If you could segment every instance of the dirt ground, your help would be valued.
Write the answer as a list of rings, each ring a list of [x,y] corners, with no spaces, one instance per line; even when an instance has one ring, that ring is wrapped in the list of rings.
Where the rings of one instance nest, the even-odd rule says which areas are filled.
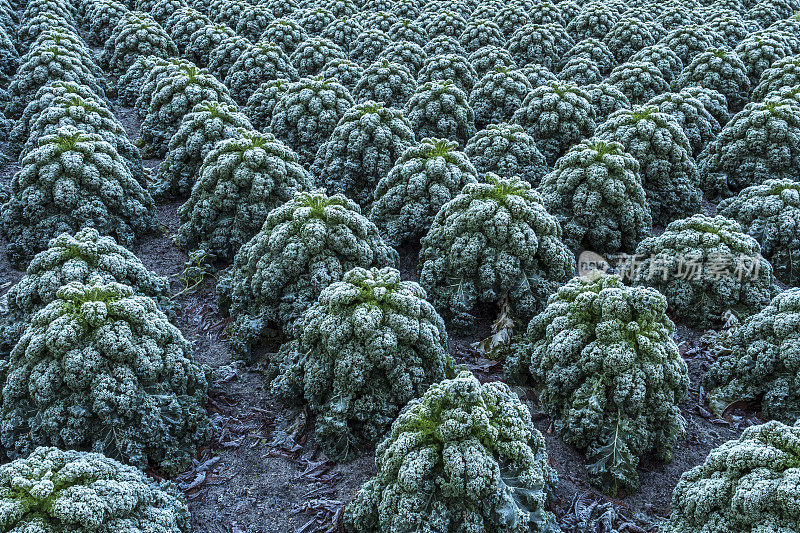
[[[266,382],[258,364],[248,365],[234,359],[221,332],[227,322],[216,311],[212,278],[194,293],[176,296],[181,309],[176,321],[186,338],[194,343],[196,359],[214,368],[216,379],[208,406],[216,426],[215,439],[199,452],[194,468],[174,479],[189,497],[194,531],[201,533],[272,533],[336,531],[335,524],[344,506],[375,471],[373,453],[369,450],[351,463],[340,465],[329,462],[317,448],[313,434],[313,422],[302,412],[295,412],[276,403],[265,390]],[[711,449],[741,432],[728,422],[712,419],[704,409],[698,380],[708,365],[708,354],[698,346],[700,333],[679,326],[677,338],[691,371],[692,393],[682,409],[687,421],[687,434],[675,447],[675,458],[669,465],[644,458],[639,467],[641,489],[636,493],[611,501],[588,485],[584,457],[554,434],[551,420],[538,408],[533,391],[524,387],[514,386],[530,409],[536,426],[544,435],[551,464],[559,474],[559,485],[553,507],[565,532],[655,531],[658,522],[668,515],[672,489],[684,471],[702,462]],[[135,251],[147,267],[172,280],[172,290],[177,294],[184,288],[179,278],[187,256],[172,244],[171,235],[178,229],[177,203],[159,206],[158,215],[164,227],[163,235],[146,239]],[[466,363],[482,379],[502,379],[502,368],[496,363],[470,355],[469,344],[487,336],[492,317],[487,314],[470,337],[451,337],[450,349],[458,361]],[[0,245],[0,286],[4,292],[23,275],[8,265],[4,241]],[[401,269],[405,279],[416,279],[416,249],[401,249]],[[114,109],[132,138],[136,138],[140,121],[132,109]],[[0,180],[7,182],[18,168],[15,162],[0,165]],[[148,160],[145,165],[154,169],[160,161]]]

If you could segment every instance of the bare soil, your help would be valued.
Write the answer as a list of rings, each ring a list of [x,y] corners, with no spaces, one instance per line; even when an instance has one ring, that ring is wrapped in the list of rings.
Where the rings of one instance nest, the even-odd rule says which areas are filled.
[[[247,365],[233,358],[222,332],[228,320],[217,313],[214,294],[214,281],[211,277],[196,292],[175,296],[181,307],[176,323],[195,348],[195,357],[215,370],[216,381],[207,406],[216,424],[215,439],[200,451],[193,469],[174,478],[189,498],[194,530],[199,533],[273,533],[333,531],[343,508],[366,480],[376,472],[371,449],[347,465],[328,462],[315,443],[312,420],[306,414],[285,408],[270,397],[259,364]],[[658,522],[668,515],[672,490],[682,473],[703,461],[710,450],[741,432],[726,421],[713,421],[704,408],[698,380],[708,364],[708,355],[696,347],[701,333],[680,326],[676,338],[685,353],[691,372],[693,392],[682,408],[687,421],[687,434],[676,446],[674,459],[669,465],[645,458],[639,466],[641,489],[636,493],[611,500],[589,486],[583,455],[564,443],[553,431],[552,422],[541,410],[530,387],[514,387],[529,407],[536,427],[545,435],[550,462],[560,477],[553,508],[565,531],[610,531],[610,526],[622,531],[655,531]],[[184,290],[180,277],[186,257],[170,240],[178,225],[177,210],[180,202],[159,206],[158,215],[165,233],[144,240],[136,251],[146,266],[161,275],[170,277],[175,295]],[[470,344],[488,335],[492,318],[490,308],[470,336],[451,336],[449,348],[458,361],[467,363],[482,380],[503,378],[500,364],[471,355]],[[0,285],[3,292],[23,274],[10,267],[5,256],[5,242],[0,242]],[[401,248],[401,270],[404,278],[416,280],[417,250],[410,247]],[[114,110],[131,137],[136,139],[140,122],[132,108]],[[0,181],[7,182],[18,168],[16,162],[0,164]],[[149,160],[144,163],[155,172],[159,160]],[[596,503],[587,514],[586,507]]]

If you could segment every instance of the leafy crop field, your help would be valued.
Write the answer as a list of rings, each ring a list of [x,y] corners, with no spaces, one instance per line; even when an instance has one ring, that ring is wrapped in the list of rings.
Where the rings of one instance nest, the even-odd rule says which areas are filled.
[[[796,0],[595,0],[590,2],[522,0],[0,0],[0,517],[0,532],[19,533],[369,533],[748,533],[800,531],[800,235],[800,6]]]

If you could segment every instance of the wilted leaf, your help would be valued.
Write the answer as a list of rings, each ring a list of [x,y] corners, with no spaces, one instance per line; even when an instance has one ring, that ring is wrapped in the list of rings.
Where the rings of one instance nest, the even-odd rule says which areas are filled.
[[[480,354],[488,357],[493,355],[499,350],[511,344],[517,322],[512,318],[513,312],[507,293],[504,294],[499,303],[499,313],[497,318],[491,326],[491,336],[472,345]]]

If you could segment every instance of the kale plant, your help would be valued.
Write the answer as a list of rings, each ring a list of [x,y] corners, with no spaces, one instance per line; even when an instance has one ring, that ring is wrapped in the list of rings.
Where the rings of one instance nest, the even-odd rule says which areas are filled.
[[[594,60],[582,57],[569,59],[571,60],[564,64],[559,74],[560,79],[574,84],[579,86],[583,86],[601,82],[604,78],[602,74],[599,66]]]
[[[296,192],[307,190],[311,184],[310,174],[298,163],[297,155],[272,135],[249,131],[240,131],[232,138],[222,140],[215,144],[203,160],[189,198],[178,210],[180,225],[174,239],[179,247],[189,250],[200,249],[222,261],[232,261],[236,252],[258,232],[271,211],[291,200]]]
[[[30,51],[21,58],[19,68],[8,88],[11,98],[6,110],[10,116],[16,118],[23,112],[26,106],[32,102],[39,89],[55,80],[83,85],[100,97],[105,97],[105,82],[98,78],[95,71],[77,47],[69,42],[58,46],[47,42],[43,42],[38,45],[33,46]]]
[[[178,49],[176,44],[162,27],[149,15],[139,12],[132,12],[125,15],[115,27],[110,38],[106,41],[103,53],[100,58],[101,62],[109,71],[113,75],[120,76],[138,57],[154,55],[163,59],[167,59],[178,55]]]
[[[720,124],[707,110],[702,102],[687,92],[666,92],[653,98],[646,103],[647,106],[656,106],[660,112],[673,116],[681,126],[688,139],[694,157],[697,157],[708,144],[715,139],[721,128]]]
[[[347,52],[338,45],[327,39],[320,37],[312,37],[307,39],[298,45],[289,58],[299,77],[311,77],[316,76],[329,61],[336,59],[347,59]]]
[[[288,88],[291,82],[285,79],[279,79],[262,83],[249,98],[243,112],[257,130],[262,131],[269,131],[269,127],[271,122],[273,111],[278,101],[283,95]]]
[[[238,35],[223,39],[216,47],[211,50],[208,60],[208,70],[220,80],[228,83],[227,76],[231,68],[242,55],[249,50],[254,45],[247,39]]]
[[[308,39],[309,35],[298,22],[292,19],[284,18],[280,18],[271,22],[265,29],[258,40],[273,43],[279,46],[285,54],[290,55],[295,51],[300,44]]]
[[[540,195],[526,182],[517,177],[506,179],[487,174],[488,183],[473,183],[466,185],[458,195],[439,210],[427,235],[422,239],[419,266],[421,284],[428,292],[431,301],[448,321],[458,329],[467,329],[474,321],[474,308],[480,302],[495,303],[507,294],[517,316],[528,319],[543,306],[548,296],[573,275],[575,264],[573,254],[561,240],[561,228],[556,219],[545,211]]]
[[[625,152],[621,143],[592,139],[573,146],[557,163],[554,170],[543,178],[539,189],[548,212],[555,216],[562,228],[564,242],[573,250],[587,249],[600,253],[632,252],[642,238],[650,236],[652,221],[639,174],[639,163],[634,157]]]
[[[761,183],[768,179],[796,178],[800,169],[800,103],[790,100],[769,100],[765,102],[750,102],[725,125],[715,140],[710,143],[697,160],[703,177],[703,189],[708,198],[725,198],[736,194],[744,188]]]
[[[557,82],[551,82],[537,87],[526,97],[521,107],[513,114],[513,122],[519,125],[535,139],[539,149],[551,165],[574,144],[586,138],[591,137],[595,129],[595,110],[591,102],[589,94],[574,84]]]
[[[75,451],[65,451],[52,447],[42,447],[35,450],[28,456],[0,466],[0,527],[9,531],[48,532],[81,531],[103,533],[137,533],[143,531],[151,533],[189,533],[191,516],[183,496],[173,484],[166,482],[157,483],[139,470],[98,453]]]
[[[383,50],[392,42],[388,35],[384,31],[377,29],[367,29],[359,34],[350,53],[350,58],[365,67],[375,61]]]
[[[792,288],[778,294],[763,310],[749,317],[739,326],[733,329],[726,340],[716,349],[718,357],[703,377],[703,385],[710,393],[710,402],[715,411],[722,412],[730,404],[737,401],[759,402],[762,412],[770,418],[790,424],[800,419],[800,395],[795,385],[800,379],[800,371],[794,361],[794,355],[800,347],[800,333],[794,325],[800,321],[800,289]]]
[[[354,104],[353,98],[348,89],[336,81],[319,77],[303,78],[297,82],[290,84],[273,108],[269,130],[298,154],[300,163],[305,166],[309,166],[313,163],[316,153],[329,138],[339,121]]]
[[[190,113],[194,106],[205,101],[212,101],[227,105],[235,105],[229,89],[207,71],[193,67],[185,67],[175,70],[158,81],[150,98],[147,114],[140,128],[140,138],[145,147],[145,153],[154,157],[162,157],[166,155],[170,139],[178,130],[184,116]]]
[[[459,37],[459,42],[469,54],[485,46],[504,46],[506,41],[505,37],[497,24],[489,20],[481,19],[470,20]]]
[[[591,60],[596,63],[602,73],[607,74],[616,64],[616,59],[604,42],[595,38],[587,38],[577,42],[561,59],[561,65],[564,65],[573,59],[583,58]]]
[[[625,286],[619,276],[601,274],[591,278],[575,278],[559,289],[549,300],[545,309],[530,321],[525,337],[505,364],[511,374],[529,375],[540,388],[539,398],[544,408],[555,420],[556,430],[568,444],[585,451],[589,464],[587,468],[591,482],[612,496],[637,489],[638,484],[637,465],[643,455],[653,453],[661,460],[670,461],[676,441],[685,433],[685,422],[679,407],[688,392],[689,378],[687,368],[673,339],[675,327],[666,314],[667,300],[653,289]]]
[[[374,200],[369,217],[381,230],[388,244],[398,247],[404,242],[416,242],[425,235],[440,208],[454,197],[468,184],[477,182],[477,172],[465,154],[457,150],[457,143],[444,139],[426,138],[419,143],[406,149],[396,160],[386,175],[380,179],[375,189]]]
[[[377,474],[365,483],[345,512],[345,524],[356,533],[379,531],[397,533],[414,529],[447,533],[470,530],[503,533],[541,533],[558,530],[554,518],[548,507],[557,483],[556,473],[548,464],[544,438],[531,424],[529,411],[508,386],[500,382],[481,383],[467,371],[463,371],[454,379],[447,379],[431,386],[420,399],[413,400],[392,424],[390,434],[376,449]]]
[[[772,266],[761,256],[760,246],[754,238],[744,233],[739,223],[719,215],[712,217],[702,214],[671,222],[662,234],[644,239],[637,247],[628,267],[633,283],[653,287],[665,296],[669,305],[670,315],[694,327],[707,328],[717,323],[728,310],[741,318],[756,313],[766,306],[777,290],[773,284]]]
[[[208,67],[210,60],[212,51],[220,45],[225,40],[231,38],[236,37],[236,33],[229,26],[222,24],[210,24],[202,27],[193,32],[190,36],[186,46],[185,53],[189,60],[201,67]]]
[[[190,112],[183,116],[176,132],[170,139],[166,156],[159,166],[157,175],[151,187],[151,192],[157,199],[166,199],[189,194],[197,179],[199,170],[205,158],[218,142],[236,137],[240,128],[251,130],[252,126],[246,115],[238,111],[235,105],[206,100],[195,105]]]
[[[134,106],[141,94],[141,90],[144,80],[153,69],[158,66],[163,67],[171,63],[167,60],[152,55],[150,56],[140,56],[134,61],[118,79],[113,90],[116,94],[118,104],[125,107],[129,107]]]
[[[356,84],[352,94],[359,103],[369,101],[383,102],[385,106],[401,108],[405,106],[416,90],[417,84],[412,72],[403,64],[392,62],[384,57],[377,60],[365,69],[362,75]]]
[[[682,71],[674,83],[675,89],[683,89],[687,87],[696,86],[714,90],[722,94],[733,109],[739,110],[747,103],[751,85],[745,65],[737,54],[728,49],[716,48],[710,48],[696,56]]]
[[[460,146],[464,146],[468,139],[476,132],[474,110],[469,106],[467,94],[449,81],[443,82],[430,82],[417,87],[416,91],[405,106],[405,114],[414,131],[418,137],[433,137],[446,138],[458,142]]]
[[[310,411],[316,415],[316,436],[327,456],[340,461],[352,459],[358,451],[379,441],[406,404],[423,393],[430,385],[453,375],[454,363],[447,351],[447,335],[443,320],[426,300],[425,291],[415,282],[401,280],[399,271],[393,268],[355,268],[321,291],[317,301],[304,313],[297,326],[297,339],[284,345],[270,365],[267,376],[273,379],[269,389],[280,400],[288,404],[307,404]]]
[[[357,84],[364,74],[364,69],[352,60],[339,58],[334,58],[325,63],[319,73],[323,77],[329,79],[335,79],[353,93]]]
[[[510,121],[517,110],[521,108],[526,97],[533,89],[527,78],[521,71],[504,67],[499,67],[489,72],[478,81],[469,96],[469,103],[475,113],[476,128],[484,129],[487,125]]]
[[[800,57],[796,56],[788,56],[773,63],[771,67],[765,70],[761,75],[757,86],[753,89],[752,96],[752,101],[762,101],[777,93],[781,88],[788,87],[794,87],[800,85]]]
[[[628,109],[632,106],[626,95],[621,92],[616,86],[604,82],[602,83],[588,85],[582,88],[589,97],[596,114],[595,120],[598,125],[606,121],[611,114],[622,109]]]
[[[640,166],[640,174],[654,224],[665,224],[672,220],[698,212],[701,206],[700,177],[697,166],[691,156],[691,148],[685,133],[676,119],[670,115],[660,112],[654,105],[620,110],[609,116],[608,120],[599,126],[595,132],[597,138],[621,143],[626,151],[636,158]]]
[[[652,26],[636,18],[622,18],[614,24],[604,38],[605,43],[616,58],[618,63],[623,63],[627,61],[635,54],[646,47],[656,44],[658,38],[651,33]]]
[[[276,326],[288,335],[292,335],[296,321],[317,299],[323,289],[332,283],[342,280],[345,273],[355,267],[372,268],[398,265],[398,253],[383,242],[375,225],[362,215],[357,204],[341,195],[328,196],[321,192],[296,193],[295,198],[270,213],[256,236],[239,249],[233,267],[217,286],[221,308],[230,307],[230,314],[234,321],[231,327],[231,345],[241,356],[250,357],[252,348]]]
[[[364,29],[357,20],[348,16],[344,16],[333,21],[328,25],[322,33],[321,37],[328,40],[338,46],[346,52],[349,52],[358,36]]]
[[[618,88],[628,99],[633,105],[639,105],[669,90],[669,84],[655,65],[649,62],[640,61],[636,62],[630,61],[617,66],[611,72],[605,82]]]
[[[22,146],[20,161],[37,147],[38,140],[46,135],[55,134],[62,126],[72,126],[84,133],[98,134],[113,147],[124,161],[134,179],[144,188],[147,184],[147,177],[142,162],[142,158],[139,150],[128,137],[123,126],[101,100],[91,97],[87,92],[86,98],[74,93],[66,93],[61,96],[55,96],[53,92],[47,95],[56,97],[48,100],[41,112],[31,117],[27,140]],[[26,111],[31,107],[30,103]]]
[[[674,51],[681,60],[684,65],[690,64],[696,55],[710,48],[722,45],[723,41],[722,37],[703,25],[695,24],[686,24],[675,28],[659,41]]]
[[[509,178],[517,176],[527,181],[534,187],[538,185],[542,177],[549,172],[546,160],[537,147],[534,138],[523,130],[521,126],[504,122],[497,124],[491,124],[478,132],[468,141],[465,150],[469,160],[473,163],[479,174],[492,173],[504,178]]]
[[[234,63],[230,66],[225,78],[225,83],[230,89],[239,104],[244,105],[248,99],[263,82],[278,79],[286,79],[293,81],[297,79],[297,71],[281,48],[268,42],[263,41],[251,46],[238,56]]]
[[[423,85],[429,82],[452,82],[452,84],[466,93],[469,94],[477,80],[477,75],[475,70],[465,56],[450,54],[445,54],[428,57],[419,71],[417,77],[417,85]]]
[[[190,345],[152,299],[138,295],[133,288],[116,282],[106,283],[94,278],[88,283],[72,282],[60,288],[54,300],[32,317],[30,325],[11,352],[0,408],[0,439],[11,459],[23,457],[42,445],[91,450],[120,458],[124,462],[143,468],[153,463],[173,475],[189,466],[198,446],[210,437],[210,422],[204,408],[211,371],[193,362]]]
[[[777,180],[767,180],[760,184],[745,188],[735,197],[724,200],[719,203],[717,211],[721,215],[739,222],[746,233],[756,239],[761,247],[762,253],[772,266],[776,277],[785,283],[800,286],[800,183],[793,179],[784,178]]]
[[[387,46],[378,57],[378,60],[384,59],[396,63],[405,67],[410,71],[412,75],[416,76],[428,57],[422,46],[416,43],[402,40],[404,41],[397,41]],[[479,77],[476,70],[475,78]]]
[[[164,26],[169,29],[169,33],[171,38],[175,43],[179,51],[185,55],[188,46],[192,35],[198,30],[215,22],[222,23],[232,19],[225,18],[221,20],[213,21],[196,9],[189,7],[184,7],[176,10],[170,14],[168,19],[164,22]]]
[[[9,241],[6,252],[11,263],[16,266],[24,265],[37,253],[47,248],[49,240],[65,232],[73,233],[84,227],[93,227],[105,235],[111,236],[126,247],[131,247],[137,239],[145,234],[157,231],[158,225],[152,198],[134,179],[124,162],[113,147],[98,135],[84,133],[66,125],[52,135],[39,138],[39,146],[23,159],[20,170],[12,179],[7,200],[0,208],[0,231]]]
[[[387,175],[395,162],[415,141],[415,135],[401,110],[385,106],[381,103],[368,101],[357,105],[345,112],[328,140],[320,147],[311,170],[312,174],[332,192],[340,192],[365,207],[372,202],[374,190],[380,179]]]
[[[661,529],[662,533],[687,533],[699,531],[714,533],[768,531],[778,533],[787,533],[800,529],[800,514],[794,504],[798,496],[797,479],[800,462],[800,426],[787,426],[775,420],[764,424],[747,428],[738,439],[729,441],[711,451],[704,463],[684,473],[675,488],[672,499],[672,511],[669,522]]]
[[[684,67],[684,62],[673,49],[666,44],[660,42],[657,44],[648,46],[638,51],[630,58],[629,63],[641,62],[650,63],[658,69],[665,81],[671,83],[675,78],[679,76]]]
[[[535,63],[552,70],[559,62],[562,56],[571,49],[574,43],[564,29],[559,26],[550,24],[526,24],[515,31],[508,39],[507,48],[518,65],[526,65],[530,63]]]
[[[86,283],[98,275],[104,282],[118,282],[132,287],[136,294],[153,298],[164,313],[168,315],[174,314],[174,306],[170,298],[169,281],[147,270],[135,254],[117,243],[113,238],[101,236],[95,228],[84,228],[74,234],[64,233],[51,240],[46,250],[37,254],[29,264],[24,276],[6,292],[7,312],[0,327],[0,353],[7,354],[19,340],[35,314],[56,299],[57,292],[63,286],[74,281]]]
[[[777,61],[788,56],[794,55],[784,32],[765,30],[751,33],[736,46],[735,51],[746,67],[751,86],[756,86],[762,73],[769,68]]]
[[[476,76],[479,80],[489,73],[494,71],[499,68],[507,68],[511,69],[516,68],[516,64],[508,50],[504,48],[493,46],[485,46],[478,50],[469,54],[468,59],[472,65],[476,72]],[[556,76],[551,73],[552,79]]]

